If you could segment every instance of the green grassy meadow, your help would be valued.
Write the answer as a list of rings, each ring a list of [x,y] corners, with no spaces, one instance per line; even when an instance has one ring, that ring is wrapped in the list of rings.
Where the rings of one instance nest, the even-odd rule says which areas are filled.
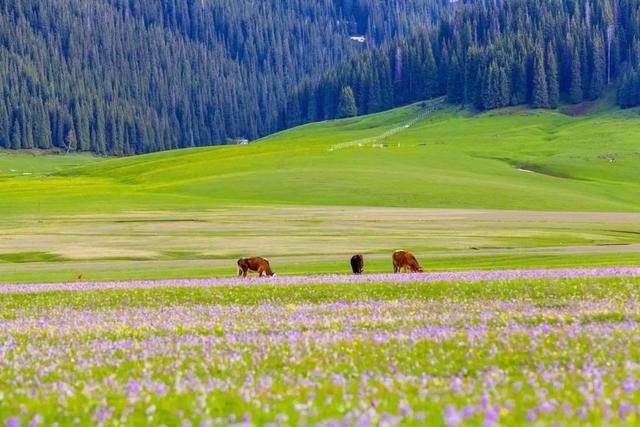
[[[637,425],[638,416],[638,336],[640,277],[528,279],[473,282],[387,283],[257,285],[0,293],[0,320],[5,338],[2,344],[0,417],[9,425],[48,424],[71,425],[228,425],[241,422],[257,425],[312,425],[332,421],[365,425],[462,425],[576,425]]]
[[[185,277],[203,277],[234,274],[236,257],[257,254],[274,260],[274,271],[290,274],[347,271],[346,259],[356,251],[367,254],[367,271],[389,271],[389,253],[398,247],[414,251],[429,270],[598,265],[640,265],[640,115],[638,110],[619,111],[603,107],[588,115],[572,116],[556,112],[509,109],[477,115],[449,108],[434,113],[411,127],[401,128],[420,113],[421,103],[375,115],[301,126],[246,145],[186,149],[125,158],[103,159],[87,155],[52,156],[1,152],[0,162],[0,282],[67,281],[83,271],[86,280]],[[331,151],[334,145],[377,136],[395,128],[403,129],[386,139]]]

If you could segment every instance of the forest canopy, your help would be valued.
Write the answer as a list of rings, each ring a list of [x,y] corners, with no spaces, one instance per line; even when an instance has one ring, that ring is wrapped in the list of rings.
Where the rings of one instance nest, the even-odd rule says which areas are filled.
[[[0,148],[57,148],[115,155],[128,155],[168,149],[219,144],[258,137],[305,122],[373,112],[445,94],[449,102],[489,109],[525,103],[541,108],[556,107],[558,103],[597,99],[609,86],[617,86],[619,104],[624,107],[640,105],[640,0],[510,0],[504,1],[382,0],[263,1],[239,0],[0,0]]]

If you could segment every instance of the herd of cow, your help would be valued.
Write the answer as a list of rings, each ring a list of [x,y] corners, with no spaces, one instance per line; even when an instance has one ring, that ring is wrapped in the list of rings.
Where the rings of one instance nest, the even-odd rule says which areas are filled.
[[[248,258],[241,258],[237,261],[238,269],[238,276],[247,277],[248,272],[257,272],[261,278],[263,275],[272,276],[275,274],[271,269],[269,261],[261,257],[252,257]],[[423,270],[415,257],[412,253],[402,250],[397,250],[393,253],[392,258],[394,273],[403,272],[422,272]],[[351,257],[350,264],[354,274],[361,274],[364,270],[364,257],[360,253]]]

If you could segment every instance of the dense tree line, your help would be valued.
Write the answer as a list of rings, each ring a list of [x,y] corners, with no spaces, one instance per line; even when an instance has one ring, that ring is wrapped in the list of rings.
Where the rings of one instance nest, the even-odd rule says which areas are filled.
[[[413,37],[393,42],[345,62],[318,79],[309,78],[291,96],[281,113],[288,127],[304,122],[339,117],[340,93],[345,86],[352,90],[359,114],[375,112],[414,101],[445,95],[450,103],[471,105],[484,110],[528,103],[535,108],[554,108],[562,101],[573,103],[600,98],[608,85],[619,84],[619,104],[626,107],[640,104],[640,0],[506,0],[502,1],[474,1],[456,3],[456,13],[443,16],[436,29],[421,31]]]
[[[623,108],[628,108],[640,106],[640,72],[636,71],[637,72],[630,72],[624,76],[624,77],[618,91],[618,103]]]
[[[0,148],[59,148],[122,155],[174,148],[225,143],[228,138],[245,137],[252,139],[282,128],[285,124],[280,114],[288,95],[304,76],[316,76],[347,58],[433,22],[449,7],[447,0],[286,0],[0,0]],[[350,35],[365,35],[366,44],[350,40]]]

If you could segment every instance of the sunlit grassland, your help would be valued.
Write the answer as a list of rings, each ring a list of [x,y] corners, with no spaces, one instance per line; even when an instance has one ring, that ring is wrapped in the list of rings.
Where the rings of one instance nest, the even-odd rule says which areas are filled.
[[[276,260],[275,270],[291,274],[344,271],[347,258],[356,251],[366,254],[368,271],[387,271],[389,251],[402,247],[418,253],[428,270],[591,265],[639,264],[640,222],[635,212],[640,211],[640,117],[635,110],[623,112],[606,109],[594,115],[572,117],[560,113],[510,109],[479,115],[447,108],[381,142],[383,148],[367,144],[331,151],[333,145],[378,135],[409,122],[421,110],[419,104],[375,115],[308,125],[276,134],[245,146],[197,148],[118,159],[98,159],[85,155],[37,156],[2,153],[0,159],[0,172],[0,282],[73,280],[79,272],[96,280],[131,278],[190,277],[234,274],[234,257],[257,254]]]
[[[381,208],[273,208],[238,208],[191,212],[137,212],[118,214],[31,217],[13,218],[2,223],[3,237],[0,241],[0,273],[3,282],[70,281],[82,272],[84,280],[115,280],[226,276],[236,274],[235,259],[246,254],[260,254],[270,259],[274,270],[280,274],[297,274],[349,272],[348,259],[356,252],[365,254],[365,272],[385,272],[391,269],[390,255],[396,248],[409,248],[414,251],[427,271],[475,269],[624,265],[639,265],[638,226],[640,215],[616,213],[569,213]]]
[[[341,284],[324,283],[316,284],[257,284],[218,286],[164,287],[73,291],[26,292],[18,293],[0,293],[0,304],[4,318],[11,318],[11,311],[24,309],[28,305],[35,313],[41,310],[54,310],[61,307],[79,309],[133,307],[159,308],[176,304],[187,305],[249,305],[272,304],[276,305],[371,301],[415,301],[456,302],[469,301],[476,302],[485,300],[500,301],[520,300],[531,302],[542,307],[558,307],[575,302],[610,298],[619,301],[636,301],[640,299],[640,277],[622,277],[600,278],[581,277],[575,278],[492,280],[488,281],[448,281],[421,283],[372,282]]]
[[[574,425],[630,425],[638,419],[640,372],[637,367],[640,278],[582,278],[475,282],[322,284],[314,285],[267,285],[18,293],[0,295],[0,319],[4,336],[0,366],[0,417],[27,424],[32,420],[63,425],[106,423],[158,425],[249,422],[258,425],[312,424],[331,420],[379,424],[390,419],[403,425],[480,425],[490,420],[503,426],[530,423]]]

